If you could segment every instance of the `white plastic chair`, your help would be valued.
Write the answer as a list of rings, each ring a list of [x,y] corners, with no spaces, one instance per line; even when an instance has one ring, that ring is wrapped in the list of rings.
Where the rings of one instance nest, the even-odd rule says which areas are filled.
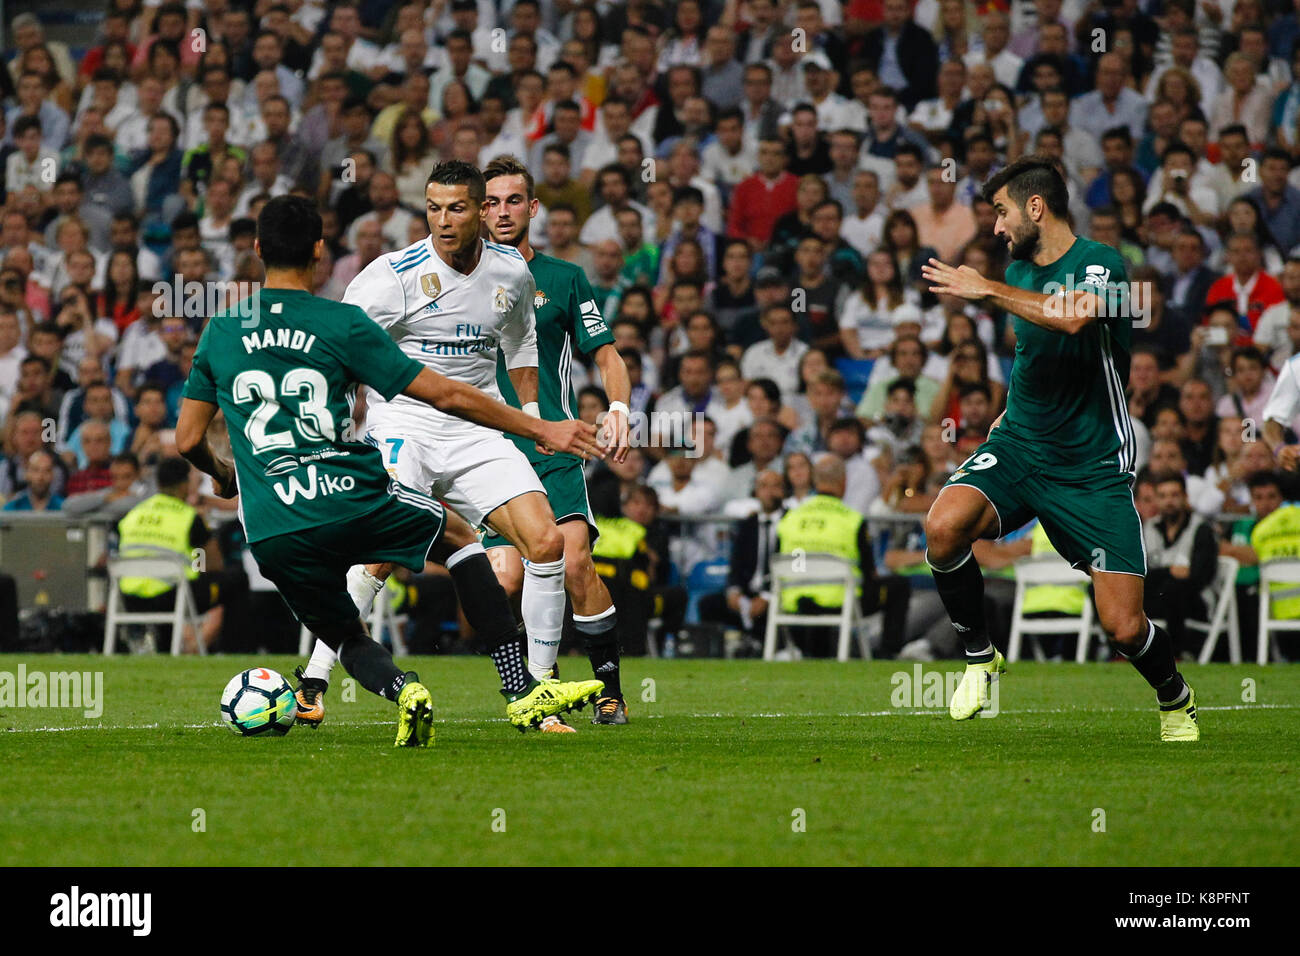
[[[118,628],[125,624],[170,624],[172,628],[171,654],[176,657],[182,653],[185,624],[193,628],[199,654],[207,654],[202,638],[200,617],[189,586],[190,561],[187,557],[163,548],[133,545],[127,555],[111,555],[106,563],[109,577],[103,650],[104,655],[114,654]],[[159,580],[171,584],[174,598],[172,611],[134,612],[125,610],[119,583],[125,577],[139,577]]]
[[[381,590],[374,599],[368,621],[370,636],[377,642],[382,644],[385,631],[389,634],[394,656],[408,654],[404,639],[404,626],[407,619],[405,615],[397,615],[393,610],[387,596],[386,590]],[[314,642],[314,636],[306,626],[301,625],[299,656],[307,656],[311,654]]]
[[[1286,558],[1263,562],[1260,566],[1260,596],[1257,665],[1268,664],[1271,631],[1300,631],[1300,619],[1279,619],[1271,616],[1272,598],[1278,596],[1288,597],[1300,595],[1300,559]],[[1276,594],[1270,594],[1270,586],[1274,583],[1290,584],[1292,588],[1282,590]]]
[[[1042,618],[1027,618],[1023,611],[1025,594],[1028,588],[1042,585],[1065,586],[1079,586],[1087,582],[1087,576],[1074,568],[1057,554],[1047,553],[1019,558],[1013,566],[1016,585],[1007,655],[1008,662],[1015,662],[1019,660],[1024,635],[1075,634],[1077,638],[1076,660],[1081,662],[1086,659],[1094,616],[1091,598],[1085,595],[1082,612],[1078,617]],[[1035,640],[1034,647],[1036,659],[1043,659],[1041,646]]]
[[[1190,620],[1186,622],[1186,627],[1205,633],[1206,637],[1198,659],[1199,664],[1209,664],[1225,626],[1228,636],[1229,658],[1232,664],[1242,663],[1241,653],[1240,630],[1236,593],[1236,581],[1239,569],[1239,561],[1233,557],[1220,555],[1218,559],[1216,582],[1217,597],[1208,622]]]
[[[836,555],[815,552],[800,554],[775,554],[770,559],[771,594],[766,623],[763,659],[769,661],[776,659],[778,628],[782,625],[797,625],[817,627],[835,627],[839,631],[837,661],[849,661],[850,637],[856,633],[861,654],[864,660],[871,660],[870,643],[864,628],[857,592],[861,582],[860,570],[851,562]],[[844,600],[839,614],[811,615],[782,611],[781,606],[782,587],[804,587],[810,585],[841,585],[844,589]]]

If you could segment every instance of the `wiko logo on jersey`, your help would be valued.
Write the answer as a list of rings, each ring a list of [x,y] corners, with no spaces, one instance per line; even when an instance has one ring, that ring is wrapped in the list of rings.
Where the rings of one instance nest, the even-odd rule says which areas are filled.
[[[300,482],[297,475],[290,475],[287,482],[277,482],[273,486],[277,496],[287,506],[292,506],[299,496],[305,500],[312,500],[338,493],[352,491],[355,487],[355,479],[349,475],[338,477],[320,474],[315,464],[307,466],[307,484]]]
[[[1101,290],[1105,290],[1108,285],[1110,277],[1110,270],[1101,265],[1089,265],[1085,267],[1085,275],[1079,284],[1081,286],[1093,286]]]
[[[607,327],[594,300],[588,300],[580,305],[581,316],[587,333],[590,337],[607,332]]]

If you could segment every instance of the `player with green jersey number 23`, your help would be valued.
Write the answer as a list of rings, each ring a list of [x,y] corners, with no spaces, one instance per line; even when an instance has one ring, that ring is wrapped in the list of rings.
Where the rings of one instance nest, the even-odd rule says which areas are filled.
[[[1124,395],[1129,366],[1131,322],[1124,261],[1114,249],[1074,234],[1068,222],[1068,187],[1057,163],[1048,156],[1025,156],[991,177],[983,192],[996,211],[995,234],[1007,242],[1011,255],[1004,285],[967,266],[956,268],[933,259],[921,270],[933,293],[957,296],[1012,313],[1017,344],[1006,407],[982,445],[951,475],[926,518],[927,556],[940,597],[966,646],[967,669],[950,702],[950,716],[960,720],[975,716],[990,701],[989,683],[1005,670],[1004,656],[989,641],[984,616],[983,577],[970,548],[976,539],[1001,537],[1037,517],[1058,553],[1092,578],[1099,620],[1115,650],[1130,661],[1157,693],[1163,741],[1199,739],[1194,693],[1178,672],[1170,636],[1146,617],[1142,606],[1146,565],[1141,523],[1131,493],[1136,467],[1134,435]]]

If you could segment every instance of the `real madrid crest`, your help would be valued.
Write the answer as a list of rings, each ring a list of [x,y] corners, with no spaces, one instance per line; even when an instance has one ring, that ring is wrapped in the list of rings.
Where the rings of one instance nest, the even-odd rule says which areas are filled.
[[[420,276],[420,284],[423,292],[428,296],[435,299],[440,293],[441,289],[439,277],[436,273],[427,273]]]
[[[494,294],[493,305],[494,311],[498,313],[506,313],[509,309],[509,304],[506,289],[502,286],[498,286]]]
[[[547,303],[548,299],[544,291],[537,289],[535,293],[534,304],[535,309],[540,309]]]

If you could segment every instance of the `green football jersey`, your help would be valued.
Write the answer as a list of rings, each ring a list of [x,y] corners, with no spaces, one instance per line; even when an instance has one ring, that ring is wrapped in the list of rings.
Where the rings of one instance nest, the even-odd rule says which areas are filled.
[[[1046,294],[1079,289],[1096,292],[1107,302],[1106,314],[1073,335],[1053,331],[1016,316],[1014,323],[1016,338],[1015,358],[1008,390],[1006,415],[999,430],[1027,444],[1043,465],[1060,471],[1087,464],[1112,463],[1121,471],[1134,473],[1136,462],[1135,438],[1124,393],[1129,375],[1131,334],[1124,258],[1111,247],[1080,236],[1060,259],[1043,267],[1028,261],[1013,261],[1006,269],[1006,283],[1017,288]]]
[[[539,374],[539,411],[543,419],[555,421],[577,418],[578,410],[571,374],[574,341],[584,354],[590,354],[603,345],[613,343],[614,339],[599,310],[592,287],[582,269],[567,262],[535,252],[528,264],[536,286],[534,302]],[[509,436],[534,464],[552,462],[565,457],[577,460],[577,456],[564,453],[547,456],[537,453],[533,442],[518,436]],[[507,373],[503,357],[498,355],[497,380],[504,401],[516,408],[522,407]]]
[[[423,366],[403,354],[386,333],[358,307],[318,298],[302,290],[262,289],[252,318],[243,320],[235,309],[214,316],[202,334],[183,396],[219,405],[227,423],[238,477],[241,515],[248,543],[328,523],[352,520],[374,509],[387,498],[390,481],[379,449],[354,439],[350,405],[359,381],[391,399],[412,382]]]

